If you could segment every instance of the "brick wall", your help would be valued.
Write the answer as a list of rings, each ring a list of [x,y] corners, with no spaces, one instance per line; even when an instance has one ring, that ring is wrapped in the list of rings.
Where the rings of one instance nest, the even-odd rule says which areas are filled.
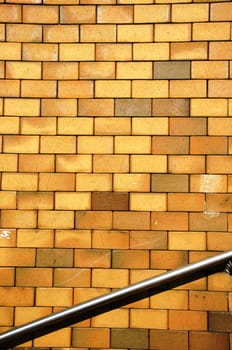
[[[110,291],[231,248],[232,240],[232,97],[232,50],[231,35],[232,5],[231,1],[182,0],[79,0],[5,0],[0,0],[0,198],[1,220],[0,243],[0,332],[7,329]],[[228,350],[232,344],[232,318],[228,311],[232,311],[232,278],[222,273],[187,284],[178,288],[91,319],[25,344],[23,348],[48,349],[82,349]]]

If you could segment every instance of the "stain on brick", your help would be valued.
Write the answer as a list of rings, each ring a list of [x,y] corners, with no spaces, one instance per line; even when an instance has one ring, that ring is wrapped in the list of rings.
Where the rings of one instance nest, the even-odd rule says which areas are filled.
[[[209,330],[213,332],[231,332],[232,330],[232,315],[231,313],[221,312],[209,312]]]

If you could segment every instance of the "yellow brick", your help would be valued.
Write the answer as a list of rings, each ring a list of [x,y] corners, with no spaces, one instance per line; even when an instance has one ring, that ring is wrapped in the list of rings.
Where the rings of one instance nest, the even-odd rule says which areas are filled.
[[[33,118],[25,117],[26,118],[21,118],[21,133],[23,134],[27,134],[48,135],[52,135],[56,134],[56,118],[54,117],[48,117],[43,118],[37,117]]]
[[[97,42],[96,47],[96,60],[99,61],[124,61],[131,60],[132,58],[132,45],[128,43],[128,44],[123,43],[119,44],[117,43],[113,44],[109,43],[105,44],[98,44]]]
[[[98,211],[94,210],[96,211],[84,211],[86,212],[76,211],[75,214],[75,226],[78,230],[78,228],[83,229],[112,229],[112,212],[108,210],[102,211]]]
[[[6,62],[6,78],[15,79],[40,79],[41,77],[41,63],[37,62]]]
[[[0,40],[3,41],[4,41],[5,37],[5,28],[4,24],[0,24]]]
[[[26,5],[28,6],[23,6],[23,22],[26,23],[57,23],[58,21],[58,13],[59,9],[58,6],[53,6],[45,5],[47,6],[41,5],[35,5],[37,6],[31,5]]]
[[[39,147],[39,137],[37,136],[4,136],[4,152],[9,153],[38,153]]]
[[[61,98],[89,98],[93,97],[93,82],[91,81],[60,81],[58,85],[58,97]]]
[[[54,285],[57,287],[85,287],[89,287],[90,285],[90,269],[66,268],[55,268],[54,271]]]
[[[193,40],[203,40],[207,41],[222,40],[229,40],[230,38],[230,27],[229,22],[221,23],[217,23],[213,22],[215,23],[194,23],[193,26]]]
[[[58,210],[90,210],[91,208],[91,194],[89,193],[83,193],[65,192],[59,193],[59,192],[55,194],[55,209]]]
[[[131,158],[131,172],[150,173],[165,173],[167,170],[167,156],[163,155],[132,155]]]
[[[42,42],[42,26],[40,25],[19,24],[8,24],[7,27],[7,41],[12,42]]]
[[[168,133],[168,118],[157,118],[159,117],[153,118],[147,118],[143,117],[141,118],[132,118],[132,134],[135,135],[167,135]]]
[[[100,24],[96,25],[94,24],[90,25],[88,24],[85,24],[81,25],[80,30],[81,42],[116,42],[116,25],[110,24]]]
[[[165,291],[160,294],[154,295],[151,298],[151,308],[154,309],[181,309],[183,310],[188,308],[188,293],[187,291],[183,291],[169,290],[170,291]]]
[[[112,62],[81,62],[80,65],[80,79],[114,79],[115,77],[115,64]]]
[[[61,23],[69,24],[74,23],[95,23],[96,21],[96,7],[94,6],[87,6],[75,5],[77,6],[61,6],[60,11]],[[76,4],[79,2],[78,1],[74,3]]]
[[[17,155],[15,154],[0,154],[0,170],[4,172],[7,171],[17,171]]]
[[[232,169],[231,156],[227,155],[229,156],[224,155],[226,156],[207,156],[207,173],[218,174],[230,174],[232,173]]]
[[[3,210],[2,213],[2,225],[7,228],[32,228],[36,227],[36,216],[37,216],[35,211],[28,210],[13,210],[7,211],[9,210]]]
[[[89,230],[56,230],[55,235],[55,247],[62,248],[90,248],[91,246],[91,231]]]
[[[192,78],[195,79],[224,79],[228,78],[228,74],[229,75],[227,62],[223,61],[207,61],[209,62],[201,61],[195,61],[193,62],[192,63]]]
[[[93,287],[108,288],[120,288],[124,287],[128,285],[128,270],[124,269],[93,269],[92,274]]]
[[[112,175],[110,174],[77,174],[76,179],[76,190],[79,191],[111,191],[112,189]]]
[[[156,5],[135,5],[134,8],[134,22],[137,23],[151,23],[164,22],[168,22],[170,19],[170,6],[168,5],[160,5],[154,4]]]
[[[222,41],[218,42],[216,41],[214,42],[210,42],[209,47],[209,58],[215,60],[215,59],[220,60],[224,60],[226,59],[231,60],[232,55],[231,53],[231,49],[232,45],[231,41]]]
[[[169,44],[167,43],[134,43],[133,46],[133,50],[134,60],[140,60],[144,61],[149,60],[168,60],[169,58]]]
[[[59,117],[63,116],[68,117],[72,117],[77,116],[77,103],[76,99],[43,99],[42,102],[42,116],[59,116]]]
[[[150,80],[149,81],[145,80],[134,80],[132,83],[132,97],[135,98],[163,98],[168,97],[168,81],[164,81],[158,80],[154,81]]]
[[[205,250],[206,248],[206,236],[205,232],[169,232],[169,236],[168,241],[170,251],[171,250]]]
[[[93,61],[95,57],[94,46],[94,44],[87,44],[83,43],[75,44],[67,43],[69,44],[60,44],[60,60],[63,61]]]
[[[130,210],[143,211],[164,211],[167,209],[166,206],[166,194],[143,193],[142,193],[131,193],[130,196]]]
[[[70,288],[37,288],[36,293],[36,305],[41,306],[71,306],[72,304],[72,289]]]
[[[84,154],[93,154],[98,153],[100,154],[113,153],[113,137],[111,136],[82,136],[78,137],[78,152]]]
[[[182,24],[184,23],[179,24],[175,24],[171,23],[173,24],[155,24],[155,41],[158,42],[175,42],[182,41],[180,42],[186,41],[190,41],[191,39],[191,25],[189,24]]]
[[[58,123],[58,134],[67,135],[92,135],[93,133],[93,118],[70,118],[64,117],[66,118],[59,118]]]
[[[209,20],[209,5],[207,4],[174,4],[172,8],[172,21],[175,22],[204,22]]]
[[[229,3],[224,2],[222,3],[211,4],[211,20],[214,21],[230,21],[232,17],[231,16],[231,5],[232,5],[229,1]]]
[[[123,328],[127,328],[129,324],[129,310],[123,309],[116,309],[101,315],[93,317],[91,322],[92,322],[93,327],[108,327]]]
[[[20,209],[53,209],[53,195],[52,193],[44,192],[20,192],[19,191],[17,200],[18,198],[17,208]]]
[[[21,84],[21,93],[22,97],[30,97],[34,98],[38,97],[43,98],[48,98],[48,97],[52,98],[56,97],[56,93],[57,85],[55,81],[47,81],[23,80]]]
[[[40,174],[39,175],[39,189],[43,191],[74,191],[75,187],[75,176],[74,174],[56,173],[42,173]]]
[[[60,25],[54,25],[44,26],[44,42],[78,42],[79,40],[79,27],[76,25],[69,25],[69,26],[58,24]]]
[[[0,309],[1,325],[6,326],[13,326],[14,316],[13,307],[1,307]]]
[[[117,79],[151,79],[152,77],[152,63],[150,62],[120,62],[122,63],[117,63],[117,68],[116,70],[117,74]]]
[[[22,52],[23,60],[26,61],[57,61],[58,59],[58,45],[56,44],[52,44],[42,43],[44,44],[36,43],[23,43],[23,48]]]
[[[1,80],[0,83],[0,93],[2,97],[18,97],[19,95],[19,81],[17,80]]]
[[[170,97],[176,98],[195,97],[206,97],[206,81],[204,80],[174,80],[170,81]]]
[[[208,134],[211,135],[219,135],[232,136],[232,122],[231,118],[209,118],[208,123]],[[220,153],[222,153],[221,151]]]
[[[226,192],[227,190],[227,177],[222,175],[215,175],[211,174],[209,175],[191,175],[190,180],[190,191],[193,192],[206,192],[204,193],[213,192]]]
[[[33,303],[34,294],[33,292],[33,288],[27,288],[9,287],[5,288],[3,287],[1,288],[0,289],[0,304],[4,306],[9,306],[13,305],[18,306],[31,306]],[[7,292],[7,298],[3,297],[5,296]]]
[[[22,98],[20,99],[5,99],[5,115],[20,116],[39,116],[40,114],[40,103],[39,99],[26,99]]]
[[[130,153],[134,154],[141,153],[150,153],[151,151],[151,138],[148,136],[115,136],[115,153],[126,153],[130,154]]]
[[[7,22],[5,23],[11,22],[16,23],[21,21],[21,13],[22,7],[19,5],[6,4],[2,4],[1,6],[0,4],[0,22]]]
[[[51,307],[21,307],[19,306],[15,308],[15,324],[18,326],[39,318],[44,317],[50,314],[51,312]]]
[[[5,76],[5,65],[3,61],[1,62],[0,63],[0,78],[4,78]],[[3,102],[0,102],[0,106],[2,103]]]
[[[42,136],[41,139],[41,153],[75,153],[76,151],[76,137],[74,136]]]
[[[227,116],[227,104],[228,104],[226,99],[213,99],[207,98],[203,99],[199,99],[195,98],[197,99],[191,99],[190,110],[191,116],[207,116],[214,117]],[[191,63],[194,64],[194,62]]]
[[[106,118],[104,117],[102,118],[95,118],[95,122],[94,124],[95,130],[95,134],[98,135],[129,135],[130,133],[131,126],[131,122],[130,118],[120,118],[110,117]]]
[[[78,115],[80,116],[84,116],[91,117],[89,116],[100,117],[113,117],[114,115],[114,99],[79,99],[78,111]],[[106,119],[104,118],[106,123],[108,118]]]
[[[165,310],[142,309],[141,309],[132,309],[130,312],[130,326],[133,328],[137,328],[162,329],[166,329],[167,327],[167,311]]]
[[[129,236],[128,232],[114,231],[94,230],[93,233],[93,248],[112,249],[110,248],[117,249],[129,249]]]
[[[4,190],[8,190],[29,191],[34,191],[36,190],[38,185],[38,181],[37,174],[21,173],[4,173],[2,176],[2,189]]]
[[[223,98],[232,97],[231,89],[232,85],[232,84],[231,80],[209,80],[208,91],[208,96],[210,97],[214,97]]]
[[[205,171],[205,157],[203,156],[184,156],[180,155],[174,156],[171,155],[169,158],[169,171],[173,173],[204,173]]]
[[[97,23],[132,23],[133,21],[133,7],[131,6],[119,6],[121,5],[115,6],[106,5],[108,6],[99,5],[97,9]]]
[[[93,162],[93,170],[96,174],[97,172],[101,173],[124,173],[129,171],[129,156],[127,155],[94,155]]]
[[[152,42],[153,40],[153,26],[150,24],[138,24],[124,25],[122,24],[117,26],[117,38],[118,42]]]
[[[90,155],[57,155],[56,158],[56,168],[58,172],[71,172],[90,173],[92,169],[92,156]]]
[[[231,288],[232,284],[228,274],[215,274],[213,275],[208,277],[208,290],[221,291],[226,291],[231,290]]]
[[[23,229],[19,229],[17,233],[17,247],[26,247],[37,248],[41,247],[46,248],[53,247],[54,243],[54,234],[52,230]]]
[[[114,177],[114,191],[123,192],[129,191],[130,192],[149,192],[150,190],[150,175],[146,174],[115,174]]]
[[[0,129],[0,134],[19,134],[19,118],[17,117],[3,117],[5,118],[1,118]]]
[[[1,266],[34,266],[35,264],[35,249],[25,248],[1,248],[1,254],[0,256]]]
[[[47,210],[49,211],[41,211],[39,212],[38,221],[38,227],[44,229],[69,229],[74,228],[74,212],[70,211],[51,211]]]
[[[53,155],[30,154],[20,154],[19,157],[19,171],[22,172],[53,172],[54,170],[54,160],[55,156]]]
[[[16,192],[12,191],[0,191],[0,196],[1,208],[4,209],[16,209]],[[3,236],[5,235],[1,236],[0,234],[0,237],[5,237]]]
[[[184,42],[179,42],[175,43],[171,43],[171,59],[176,60],[185,60],[189,59],[192,60],[207,59],[207,54],[208,56],[207,49],[207,43],[205,42],[188,42],[190,43]]]
[[[131,91],[131,85],[130,81],[124,80],[119,81],[113,80],[97,80],[95,83],[95,97],[99,98],[118,98],[123,97],[125,98],[130,97]]]
[[[11,61],[20,60],[21,58],[21,44],[19,43],[13,43],[1,42],[0,45],[0,60],[13,60]]]
[[[43,79],[53,79],[57,80],[76,79],[78,78],[78,62],[43,62],[43,69],[42,71],[43,75]]]

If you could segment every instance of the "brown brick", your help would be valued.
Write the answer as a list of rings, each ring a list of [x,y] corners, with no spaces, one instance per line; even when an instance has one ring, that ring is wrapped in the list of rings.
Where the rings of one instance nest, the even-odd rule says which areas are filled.
[[[73,341],[72,345],[76,347],[83,347],[81,346],[90,347],[96,347],[105,348],[109,346],[110,344],[110,332],[108,328],[74,328],[73,333]]]
[[[170,123],[169,121],[170,129],[170,135],[205,135],[207,126],[205,118],[170,118]]]
[[[148,251],[142,250],[114,250],[112,256],[112,267],[120,269],[121,268],[135,268],[133,269],[140,268],[145,268],[143,269],[149,268],[149,256]]]
[[[224,333],[208,332],[201,332],[191,331],[189,335],[190,346],[191,350],[201,350],[205,349],[216,350],[220,348],[222,350],[227,350],[229,346],[229,339],[228,334]]]
[[[148,212],[117,212],[117,211],[113,213],[113,228],[116,229],[121,229],[125,230],[129,229],[131,230],[138,229],[145,230],[150,229],[150,216]]]
[[[183,251],[173,251],[155,250],[151,252],[151,268],[156,269],[174,269],[181,266],[186,264],[187,262],[188,256],[187,258],[187,253]]]
[[[36,287],[41,286],[47,286],[47,287],[52,285],[52,269],[46,268],[20,268],[20,267],[16,269],[16,286],[23,287],[28,287],[32,286]]]
[[[73,265],[73,250],[69,249],[58,249],[52,248],[54,249],[47,248],[43,248],[45,249],[38,249],[37,251],[36,262],[36,266],[41,267],[72,267]]]
[[[87,267],[96,268],[110,268],[111,266],[111,252],[110,250],[102,249],[75,249],[74,262],[74,266],[80,268],[89,268]]]
[[[3,306],[12,306],[10,305],[19,306],[31,306],[33,305],[34,293],[34,289],[30,287],[26,287],[22,288],[18,287],[0,287],[0,305]],[[6,299],[6,295],[7,293],[7,297]]]
[[[112,99],[79,99],[79,110],[78,112],[79,116],[87,116],[106,117],[113,116],[114,114],[114,100]]]
[[[169,325],[170,329],[177,330],[199,330],[203,331],[207,330],[207,313],[203,311],[188,311],[170,310],[169,313]]]
[[[156,230],[188,230],[188,217],[187,213],[177,212],[155,212],[151,213],[151,229]]]
[[[151,116],[151,100],[149,99],[116,99],[116,116],[125,117],[125,116],[132,117],[136,117],[143,116],[143,117],[147,116]]]
[[[121,329],[113,328],[111,331],[111,337],[112,347],[117,348],[124,348],[143,349],[147,349],[148,347],[148,330],[144,329]]]
[[[111,229],[112,227],[112,212],[108,211],[84,211],[86,212],[77,211],[76,214],[76,228],[81,229]]]
[[[221,312],[209,312],[209,330],[215,332],[231,332],[231,320],[232,316],[231,313]]]
[[[216,213],[223,212],[230,212],[232,211],[231,202],[232,199],[230,194],[209,194],[206,196],[206,200],[207,210],[210,212],[218,212]]]
[[[130,231],[130,248],[133,249],[166,249],[167,247],[167,233],[164,231]]]
[[[187,99],[154,99],[153,102],[153,116],[166,116],[170,117],[174,116],[178,117],[185,116],[189,116],[189,99],[185,98]]]
[[[226,231],[227,229],[227,218],[226,214],[220,214],[214,211],[213,212],[206,209],[203,213],[190,213],[190,230],[201,231]]]
[[[152,188],[152,192],[188,192],[188,182],[189,184],[188,176],[186,175],[165,174],[159,175],[161,174],[152,174],[152,185],[151,183]]]
[[[193,154],[226,154],[227,152],[227,139],[226,137],[200,136],[192,136],[190,139],[190,153]]]
[[[172,62],[155,62],[154,65],[154,79],[190,79],[190,62],[188,61],[174,61]]]
[[[129,198],[127,193],[122,193],[116,192],[118,193],[110,192],[93,192],[92,195],[92,209],[95,210],[128,210],[129,202]]]
[[[78,269],[72,268],[55,268],[54,271],[54,285],[58,287],[76,287],[80,288],[81,287],[89,287],[90,285],[90,269],[84,269],[76,268]]]
[[[180,136],[153,136],[152,139],[152,154],[188,154],[189,152],[189,139],[188,137]],[[177,118],[180,119],[182,118]]]
[[[186,331],[181,331],[161,330],[151,330],[150,333],[150,348],[155,348],[157,345],[160,349],[164,350],[168,350],[172,348],[173,347],[178,348],[183,350],[187,350],[188,348],[188,335]]]
[[[67,6],[63,5],[65,6],[61,6],[60,13],[61,19],[61,23],[69,24],[74,23],[74,24],[85,23],[95,23],[96,19],[96,7],[94,6],[80,6],[82,5],[75,6],[77,5],[71,6]]]

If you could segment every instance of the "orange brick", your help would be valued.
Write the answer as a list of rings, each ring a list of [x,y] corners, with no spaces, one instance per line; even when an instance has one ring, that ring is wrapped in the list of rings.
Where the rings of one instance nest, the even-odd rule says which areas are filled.
[[[98,117],[100,118],[95,118],[95,124],[94,122],[95,132],[93,132],[97,135],[130,135],[131,126],[131,122],[130,118],[118,118],[110,117],[106,118],[104,117],[102,118]]]
[[[207,59],[207,43],[205,42],[192,42],[188,43],[182,42],[184,43],[180,43],[176,42],[178,43],[171,43],[171,49],[170,47],[171,53],[171,59],[176,60],[184,60],[188,59],[192,60]]]
[[[7,62],[6,65],[6,78],[15,79],[40,79],[41,77],[41,64],[38,62]]]
[[[75,250],[74,261],[74,267],[85,268],[89,267],[94,268],[109,268],[111,265],[111,254],[110,250],[100,249],[77,249]]]
[[[34,293],[33,288],[28,288],[8,287],[1,287],[0,290],[0,305],[3,306],[9,306],[13,305],[18,306],[29,306],[33,305],[33,303]],[[5,296],[7,292],[7,298],[3,297]]]
[[[53,6],[45,5],[47,6],[41,5],[35,5],[37,6],[31,5],[24,5],[23,8],[23,22],[26,23],[58,23],[58,10],[59,10],[58,6]]]
[[[231,174],[232,172],[232,167],[231,156],[207,156],[207,173],[216,174]]]
[[[81,41],[82,42],[116,42],[116,25],[110,24],[99,24],[97,25],[93,24],[91,25],[87,24],[83,24],[80,29]]]
[[[4,78],[5,74],[5,66],[4,62],[1,62],[0,65],[0,78]],[[1,102],[0,102],[1,105],[3,103]]]
[[[21,43],[15,43],[1,42],[0,45],[0,59],[3,60],[13,60],[11,61],[20,60],[21,58]]]
[[[23,229],[19,229],[17,235],[17,246],[20,247],[32,247],[30,248],[42,247],[46,248],[49,247],[53,247],[54,243],[53,244],[54,236],[53,231],[51,230]]]
[[[96,173],[124,173],[129,171],[129,156],[125,155],[95,155],[93,159],[93,171]]]
[[[19,99],[13,99],[5,99],[5,115],[11,116],[39,116],[40,112],[40,103],[39,99],[27,99],[23,98]]]
[[[228,247],[231,243],[231,235],[226,232],[208,232],[207,235],[207,245],[209,250],[216,251],[226,251]]]
[[[73,331],[73,343],[72,345],[76,347],[87,346],[87,347],[91,346],[97,346],[101,348],[110,346],[110,330],[107,328],[102,327],[104,328],[75,328]]]
[[[174,310],[170,310],[169,313],[169,325],[170,329],[179,330],[199,330],[203,331],[207,329],[207,313],[203,311],[190,311]]]
[[[203,22],[208,21],[209,17],[209,5],[207,4],[174,4],[172,7],[172,21],[175,22]]]
[[[139,80],[136,80],[132,81],[132,97],[135,98],[163,98],[168,97],[168,81],[160,80],[153,81]]]
[[[165,310],[142,309],[141,309],[132,309],[130,312],[130,324],[132,328],[144,328],[155,329],[157,328],[162,329],[166,329],[167,327],[167,311]]]
[[[192,136],[190,139],[190,153],[193,154],[226,154],[227,152],[227,139],[226,137],[208,136]]]
[[[76,179],[76,190],[81,191],[111,191],[112,189],[112,175],[110,174],[77,174]]]
[[[75,185],[75,178],[74,174],[56,173],[40,173],[39,176],[39,189],[43,191],[74,191]]]
[[[155,41],[158,42],[176,42],[180,41],[182,42],[191,40],[191,25],[182,23],[181,24],[177,24],[171,23],[173,24],[155,24]]]
[[[92,237],[93,243],[93,248],[114,249],[128,249],[129,247],[129,233],[125,231],[112,231],[98,230],[94,230],[93,233]]]
[[[170,154],[188,154],[189,152],[189,139],[185,136],[153,136],[152,139],[152,154],[158,154],[156,155],[163,154],[163,155]],[[158,119],[160,118],[154,118],[156,119],[154,120]]]
[[[58,116],[73,117],[77,115],[77,103],[76,99],[43,99],[42,102],[42,115],[45,116]]]
[[[74,136],[42,136],[41,141],[41,153],[75,153],[76,151],[76,137]]]
[[[64,118],[59,118],[58,123],[58,128],[57,133],[63,135],[92,135],[93,133],[93,119],[91,118],[72,118],[66,117]]]
[[[0,255],[1,266],[24,266],[26,267],[35,265],[35,249],[25,248],[1,248],[1,257]],[[13,305],[15,305],[14,302]]]
[[[132,23],[133,21],[133,6],[129,6],[125,5],[121,6],[122,5],[115,6],[109,5],[105,6],[101,5],[97,7],[97,23]]]
[[[188,295],[187,291],[183,291],[169,290],[170,291],[165,291],[160,294],[154,295],[151,298],[151,308],[156,309],[183,309],[181,310],[187,309],[188,305]]]
[[[132,46],[130,43],[126,44],[127,43],[122,43],[118,44],[118,43],[113,44],[111,43],[101,44],[97,43],[96,46],[96,60],[99,61],[124,61],[131,60],[132,58]]]
[[[232,85],[230,80],[209,80],[209,82],[208,93],[209,97],[231,97],[231,87]]]
[[[206,133],[206,129],[207,127],[205,118],[170,118],[169,121],[170,135],[205,135]]]
[[[79,40],[79,27],[76,25],[71,25],[67,26],[58,24],[60,25],[54,25],[44,26],[43,31],[44,29],[44,42],[78,42]]]
[[[33,118],[29,118],[27,117],[21,119],[21,133],[24,134],[28,134],[47,135],[54,135],[56,132],[56,118],[52,117],[44,118],[37,117]]]
[[[132,230],[136,229],[141,230],[145,230],[150,229],[150,214],[147,212],[134,212],[130,211],[126,212],[119,212],[115,211],[116,212],[113,212],[113,229]]]
[[[108,153],[113,153],[113,140],[112,136],[82,136],[78,137],[78,152],[83,154],[94,153],[104,154]]]
[[[230,60],[232,56],[231,51],[232,43],[224,41],[225,42],[211,42],[209,45],[209,58],[215,60]]]
[[[72,302],[72,289],[70,288],[37,288],[36,293],[36,305],[41,306],[71,306]]]
[[[59,346],[68,347],[72,344],[70,344],[71,334],[71,328],[65,328],[57,331],[52,334],[48,334],[44,336],[38,338],[34,340],[34,344],[36,347],[55,346],[53,347]]]
[[[128,270],[126,269],[93,269],[92,274],[92,279],[93,287],[108,288],[120,288],[124,287],[128,285]]]
[[[1,208],[4,209],[16,209],[16,192],[10,191],[0,191],[0,196]],[[0,238],[4,238],[4,234],[1,236],[0,234]]]
[[[55,211],[49,210],[47,211],[41,211],[39,212],[38,221],[38,227],[44,229],[70,229],[74,227],[74,213],[71,211]]]
[[[117,38],[118,42],[152,42],[153,40],[153,26],[150,24],[122,24],[117,26]]]
[[[171,347],[175,347],[176,349],[181,348],[184,350],[188,350],[188,335],[187,331],[176,331],[166,330],[168,331],[162,330],[151,330],[150,335],[150,344],[151,348],[157,346],[159,346],[161,349],[166,350],[170,349]],[[175,0],[170,1],[175,3]],[[164,0],[158,0],[162,2]],[[188,0],[186,1],[184,2],[188,2]]]
[[[38,136],[23,136],[19,135],[21,136],[4,136],[4,152],[9,153],[37,153],[39,148],[39,141]]]
[[[15,324],[17,325],[21,325],[27,322],[49,315],[51,312],[51,307],[32,307],[21,307],[19,306],[15,308]]]
[[[9,267],[10,268],[2,268],[0,269],[1,283],[2,286],[13,286],[14,284],[14,269]]]
[[[220,291],[224,291],[226,292],[231,289],[231,279],[230,279],[228,274],[215,274],[213,275],[208,277],[208,290],[211,291],[215,291],[219,292]]]
[[[210,10],[211,10],[210,14],[212,22],[213,21],[230,21],[232,18],[231,12],[232,4],[230,3],[219,3],[215,4],[211,4]]]
[[[228,344],[229,340],[227,336],[227,333],[205,332],[191,332],[190,335],[190,345],[191,349],[195,350],[199,348],[200,346],[207,347],[212,350],[215,350],[219,348],[226,350],[230,345]]]
[[[59,55],[60,61],[93,61],[95,57],[94,44],[83,43],[77,44],[68,43],[64,44],[60,43],[60,53]],[[70,62],[66,62],[63,64],[70,64]],[[72,79],[75,78],[74,76]]]
[[[191,175],[190,180],[190,191],[193,192],[207,192],[205,193],[212,192],[227,192],[227,177],[223,175],[218,175],[211,174],[207,175]]]
[[[190,305],[190,309],[193,310],[204,310],[209,311],[207,310],[214,311],[227,311],[227,298],[226,293],[220,292],[205,292],[201,291],[197,292],[193,291],[190,291],[189,297]]]
[[[24,62],[25,61],[57,61],[58,57],[58,45],[56,44],[52,44],[42,43],[44,44],[36,43],[24,43],[23,46],[22,54]]]
[[[84,211],[86,212],[77,211],[75,214],[76,228],[81,229],[111,229],[112,227],[112,212],[110,211]]]
[[[79,99],[78,111],[80,116],[87,116],[106,117],[114,116],[114,100],[112,99]],[[107,123],[107,120],[104,121]]]
[[[167,43],[134,43],[133,46],[133,54],[134,60],[138,60],[147,61],[152,60],[150,61],[157,60],[168,60],[169,58],[169,44]]]
[[[0,231],[0,246],[3,247],[16,247],[16,230],[14,229],[3,229],[1,230]],[[4,208],[4,204],[3,206],[3,209],[9,209],[8,207]],[[7,199],[7,196],[6,197]]]
[[[0,22],[4,22],[8,23],[11,22],[16,23],[21,21],[21,7],[22,6],[13,4],[14,5],[8,4],[1,4],[0,7]]]
[[[1,325],[6,327],[7,326],[13,326],[14,317],[13,308],[14,307],[1,307],[0,309]],[[3,332],[5,330],[9,330],[9,328],[5,329],[6,328],[3,328]]]
[[[204,209],[205,202],[205,198],[203,194],[195,194],[191,193],[181,194],[180,193],[176,194],[169,193],[168,196],[168,210],[171,211],[203,211]]]
[[[227,116],[227,105],[228,103],[226,99],[217,99],[204,98],[200,99],[191,99],[191,105],[190,110],[191,116],[205,116],[220,117]],[[193,68],[194,66],[194,62],[192,62]]]
[[[150,175],[148,174],[114,174],[114,191],[119,191],[119,192],[123,191],[140,192],[149,192],[150,190]]]
[[[52,98],[56,97],[56,89],[57,89],[55,81],[47,81],[24,80],[21,84],[21,93],[22,97],[35,97],[48,98],[48,97]]]
[[[62,248],[90,248],[91,246],[91,231],[89,230],[56,230],[55,235],[55,247]]]
[[[54,155],[50,155],[32,154],[20,154],[19,157],[19,171],[22,172],[53,172],[54,170]]]
[[[40,25],[20,24],[8,24],[7,27],[7,41],[12,42],[42,42],[42,26]]]
[[[204,80],[174,80],[170,81],[170,96],[174,98],[196,97],[206,97],[206,81]]]
[[[43,79],[52,79],[56,80],[77,79],[78,77],[78,63],[76,62],[43,62],[43,69],[42,71],[43,75]]]
[[[18,97],[19,95],[19,81],[17,80],[1,80],[0,83],[0,93],[2,97]]]
[[[57,287],[89,287],[90,285],[90,269],[83,269],[77,268],[79,269],[71,268],[55,268],[54,271],[54,285]]]
[[[166,206],[166,194],[146,193],[131,193],[130,196],[130,210],[143,211],[164,211],[167,209]]]
[[[205,171],[205,157],[203,156],[188,156],[180,155],[174,156],[176,155],[170,155],[169,158],[169,166],[170,172],[175,173],[204,173]]]
[[[117,74],[117,79],[151,79],[152,77],[152,63],[150,62],[121,62],[117,63],[117,70],[116,68]]]
[[[19,192],[18,195],[18,209],[52,209],[53,207],[53,195],[52,193],[34,192]]]
[[[80,5],[76,6],[61,6],[60,12],[61,19],[61,23],[69,24],[73,23],[77,24],[82,23],[95,23],[96,21],[96,7],[94,6],[83,6]]]
[[[132,155],[131,158],[131,172],[148,173],[165,173],[167,170],[167,156],[163,155]]]
[[[94,328],[95,327],[103,327],[124,328],[128,327],[129,323],[129,310],[123,309],[116,309],[101,315],[93,317],[91,321]]]
[[[48,287],[52,285],[52,269],[46,268],[22,268],[18,267],[16,271],[16,286],[23,287],[31,287],[29,286],[40,287],[38,286]]]
[[[220,213],[221,212],[231,212],[232,208],[231,207],[231,203],[230,195],[228,194],[208,194],[206,198],[206,200],[207,210],[210,212]]]
[[[93,97],[93,82],[91,81],[60,81],[58,85],[58,97],[61,98],[88,98]]]
[[[184,230],[184,231],[188,230],[188,214],[183,212],[154,212],[152,213],[151,214],[151,229],[156,230]]]
[[[112,62],[81,62],[80,65],[80,79],[114,79],[115,75],[115,64]]]
[[[169,237],[168,241],[169,249],[172,250],[205,250],[206,248],[206,236],[205,232],[169,232]]]
[[[166,249],[167,247],[167,235],[165,231],[131,231],[130,234],[130,248],[133,249]]]
[[[215,23],[194,23],[193,26],[193,40],[205,40],[209,41],[220,40],[229,40],[230,38],[230,28],[229,23],[225,22],[226,23],[217,23],[213,22]]]
[[[227,62],[223,61],[195,61],[193,62],[192,63],[192,78],[195,79],[223,79],[228,78],[228,67]]]
[[[37,216],[35,211],[25,210],[2,210],[2,223],[3,227],[9,228],[32,228],[36,227],[36,216]]]

